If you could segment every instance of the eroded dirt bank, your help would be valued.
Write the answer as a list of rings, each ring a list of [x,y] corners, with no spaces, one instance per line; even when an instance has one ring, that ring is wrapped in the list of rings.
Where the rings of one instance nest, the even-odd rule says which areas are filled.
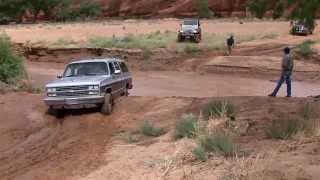
[[[200,106],[216,98],[184,98],[132,97],[120,99],[112,116],[103,116],[95,110],[81,111],[68,111],[62,119],[56,119],[46,114],[46,109],[41,100],[42,95],[33,95],[22,93],[0,96],[1,107],[0,112],[2,116],[1,122],[0,177],[5,180],[68,179],[144,179],[183,179],[185,176],[204,179],[216,179],[228,169],[232,160],[217,156],[206,163],[197,163],[190,153],[194,144],[187,140],[173,141],[172,136],[174,125],[183,113],[199,113]],[[271,179],[283,178],[296,179],[303,178],[316,180],[319,175],[317,169],[320,165],[319,144],[320,140],[316,138],[301,138],[290,140],[284,144],[280,141],[272,141],[265,138],[264,129],[271,124],[272,120],[285,114],[289,113],[293,116],[299,115],[299,108],[307,102],[316,103],[314,99],[298,98],[288,99],[284,98],[278,99],[263,97],[235,97],[229,98],[238,108],[237,121],[250,124],[248,132],[236,140],[255,157],[258,156],[258,160],[275,163],[266,167]],[[135,129],[146,120],[150,120],[157,126],[165,128],[167,132],[164,136],[135,144],[127,144],[120,134]],[[166,167],[165,162],[176,158],[169,172],[164,175]],[[269,151],[274,152],[271,156],[259,156]]]

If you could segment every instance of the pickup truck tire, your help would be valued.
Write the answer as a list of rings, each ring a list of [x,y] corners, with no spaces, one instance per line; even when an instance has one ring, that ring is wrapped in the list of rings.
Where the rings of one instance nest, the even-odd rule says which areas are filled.
[[[129,96],[129,92],[127,86],[124,91],[124,96]]]
[[[47,111],[48,114],[57,117],[55,118],[63,117],[63,113],[64,113],[62,109],[55,109],[50,107]]]
[[[112,113],[112,109],[113,107],[111,94],[107,93],[105,96],[104,101],[104,103],[101,107],[101,113],[106,115],[110,115]]]

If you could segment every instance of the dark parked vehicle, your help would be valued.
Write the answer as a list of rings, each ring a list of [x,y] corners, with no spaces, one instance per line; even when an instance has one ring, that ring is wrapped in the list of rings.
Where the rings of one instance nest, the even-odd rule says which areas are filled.
[[[312,27],[308,25],[303,21],[296,21],[292,22],[291,32],[289,32],[293,35],[308,35],[313,33],[315,27],[314,26]]]
[[[202,32],[200,22],[200,20],[196,19],[188,19],[190,20],[186,20],[181,24],[181,28],[178,32],[178,42],[181,42],[187,39],[190,39],[198,43],[201,41],[202,36]]]
[[[51,112],[56,112],[62,109],[75,109],[96,107],[100,107],[103,114],[111,114],[113,107],[116,98],[128,95],[128,90],[132,88],[132,77],[124,61],[117,59],[91,59],[89,60],[85,60],[73,62],[68,64],[62,76],[58,76],[57,80],[46,85],[47,96],[44,100],[47,105],[48,105]]]

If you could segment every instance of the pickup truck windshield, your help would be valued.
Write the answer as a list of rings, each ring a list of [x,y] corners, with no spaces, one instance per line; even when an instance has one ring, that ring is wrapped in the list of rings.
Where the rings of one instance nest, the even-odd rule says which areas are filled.
[[[89,62],[87,63],[76,63],[68,65],[64,73],[64,77],[68,77],[85,76],[90,76],[105,75],[109,73],[107,67],[106,63],[102,62]]]
[[[186,22],[185,20],[183,24],[186,25],[198,25],[198,21],[196,20],[186,20]]]

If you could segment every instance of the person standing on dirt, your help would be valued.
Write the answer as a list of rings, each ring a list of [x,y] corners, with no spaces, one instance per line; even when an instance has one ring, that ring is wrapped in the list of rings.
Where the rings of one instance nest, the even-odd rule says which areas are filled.
[[[269,94],[270,97],[275,97],[280,89],[282,84],[286,81],[287,87],[287,96],[285,97],[291,97],[291,77],[294,65],[294,62],[292,57],[290,53],[290,48],[288,47],[287,46],[284,50],[284,56],[282,62],[282,71],[280,79],[277,84],[276,88],[274,89],[273,93]]]
[[[233,49],[235,45],[235,41],[233,35],[231,35],[227,40],[228,51],[228,55],[231,55],[232,49],[232,47]]]

